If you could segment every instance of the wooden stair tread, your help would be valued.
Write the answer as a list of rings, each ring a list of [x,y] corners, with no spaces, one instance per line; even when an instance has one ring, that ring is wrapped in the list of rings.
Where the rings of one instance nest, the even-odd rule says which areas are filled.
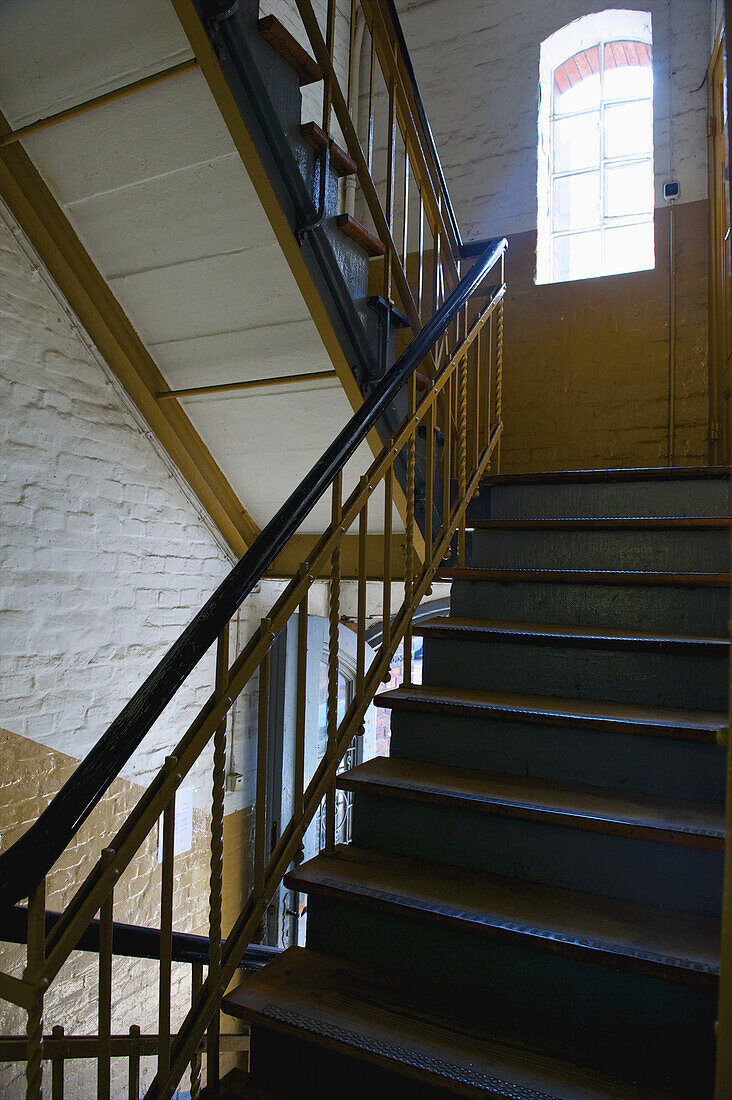
[[[339,845],[332,856],[321,854],[287,874],[284,884],[292,889],[329,896],[348,895],[367,905],[419,913],[428,919],[450,923],[522,943],[603,964],[714,989],[719,973],[720,922],[716,919],[612,899],[529,881],[357,848],[351,845]]]
[[[379,257],[385,255],[386,249],[382,242],[376,237],[351,215],[347,213],[336,216],[335,223],[344,234],[365,250],[370,258]]]
[[[464,1007],[449,1003],[443,994],[418,987],[394,975],[379,972],[295,946],[248,979],[222,1001],[222,1010],[255,1026],[260,1025],[389,1070],[426,1085],[437,1083],[466,1097],[514,1100],[668,1100],[667,1094],[646,1086],[637,1086],[560,1059],[522,1041],[494,1035],[482,1027],[472,1005]]]
[[[619,530],[705,530],[730,529],[730,518],[712,517],[588,517],[574,518],[551,518],[541,517],[517,519],[489,519],[468,521],[467,530],[561,530],[561,531],[606,529]]]
[[[493,485],[562,483],[565,482],[616,482],[654,480],[665,481],[674,480],[730,478],[730,470],[729,466],[696,466],[690,467],[611,468],[607,469],[547,471],[534,473],[517,473],[492,475],[485,478],[482,484]]]
[[[299,83],[302,86],[322,80],[322,72],[318,64],[274,15],[268,15],[258,20],[258,28],[261,35],[268,43],[298,75]]]
[[[730,587],[730,573],[692,572],[677,572],[543,569],[497,569],[470,567],[440,567],[436,573],[436,580],[496,581],[501,582],[589,584],[608,585],[637,585],[683,587]]]
[[[537,778],[487,772],[416,761],[378,757],[338,775],[335,783],[340,789],[449,806],[483,813],[522,818],[560,826],[656,841],[721,852],[724,846],[725,828],[724,807],[647,795],[636,795],[608,788],[566,783]]]
[[[333,142],[331,146],[330,157],[330,165],[336,174],[340,177],[356,174],[357,169],[356,164],[346,151],[341,148],[337,143]],[[301,125],[301,133],[304,141],[317,151],[322,151],[328,143],[328,134],[313,121]]]
[[[601,701],[592,701],[537,695],[414,685],[403,685],[396,689],[380,693],[376,699],[378,706],[393,710],[442,712],[477,718],[494,713],[501,721],[514,721],[644,735],[715,744],[718,730],[727,728],[727,716],[722,712],[709,712]]]
[[[563,644],[585,648],[606,648],[643,651],[682,652],[703,655],[726,656],[729,651],[729,639],[724,637],[660,633],[643,633],[631,631],[601,630],[589,627],[496,620],[488,620],[448,616],[442,616],[417,623],[413,630],[414,636],[487,642],[508,642],[539,645]]]

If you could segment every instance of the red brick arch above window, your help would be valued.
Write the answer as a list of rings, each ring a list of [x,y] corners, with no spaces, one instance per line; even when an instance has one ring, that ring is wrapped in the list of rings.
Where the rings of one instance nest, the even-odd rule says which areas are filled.
[[[599,44],[576,53],[554,70],[554,83],[555,93],[562,94],[583,80],[599,71]],[[609,69],[625,66],[638,66],[649,67],[653,58],[650,44],[629,40],[606,42],[604,49],[604,68]]]

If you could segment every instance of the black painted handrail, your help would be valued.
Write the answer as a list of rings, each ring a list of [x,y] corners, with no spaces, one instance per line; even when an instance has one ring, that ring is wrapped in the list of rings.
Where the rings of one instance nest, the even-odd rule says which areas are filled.
[[[161,931],[157,928],[134,925],[114,921],[112,927],[112,950],[114,955],[155,960],[159,960],[161,951]],[[210,959],[209,937],[195,934],[172,931],[171,958],[174,962],[209,965]],[[28,910],[21,906],[14,906],[0,919],[0,942],[27,944]],[[245,970],[256,970],[281,953],[283,949],[266,945],[250,944],[239,962],[239,968]],[[94,953],[100,952],[100,920],[94,918],[76,944],[76,950]],[[45,929],[47,937],[60,918],[62,913],[46,910],[45,915]]]
[[[58,859],[194,667],[209,650],[243,602],[366,437],[421,362],[504,253],[508,243],[504,237],[489,241],[483,254],[397,360],[392,369],[368,397],[198,613],[36,821],[8,850],[0,855],[0,906],[13,905],[31,894]]]

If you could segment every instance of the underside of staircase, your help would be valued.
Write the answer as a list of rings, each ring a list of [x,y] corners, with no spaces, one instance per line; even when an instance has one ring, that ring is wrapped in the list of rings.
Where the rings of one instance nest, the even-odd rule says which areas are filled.
[[[383,693],[379,704],[391,709],[391,755],[364,763],[337,778],[353,798],[353,841],[290,871],[285,884],[308,896],[307,948],[291,948],[225,998],[223,1009],[252,1027],[250,1072],[229,1075],[218,1096],[280,1098],[301,1091],[355,1097],[491,1097],[521,1100],[701,1100],[712,1097],[724,834],[724,752],[718,733],[728,722],[729,479],[726,468],[506,476],[487,482],[472,507],[471,567],[443,570],[453,580],[450,617],[424,622],[424,682]]]

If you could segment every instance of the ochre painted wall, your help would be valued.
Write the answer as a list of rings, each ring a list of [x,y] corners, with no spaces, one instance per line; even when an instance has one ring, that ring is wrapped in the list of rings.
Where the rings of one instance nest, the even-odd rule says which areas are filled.
[[[14,842],[32,823],[75,770],[77,759],[7,730],[0,730],[0,832],[4,849]],[[63,911],[104,847],[108,846],[145,789],[121,778],[115,781],[51,872],[47,881],[47,909]],[[45,1000],[45,1031],[60,1023],[68,1034],[92,1034],[96,1033],[98,956],[84,952],[73,952],[50,987]],[[210,816],[194,808],[192,849],[176,857],[173,920],[175,930],[207,934]],[[138,1024],[144,1034],[157,1033],[158,967],[154,961],[117,957],[113,963],[112,1026],[114,1034],[126,1033],[131,1024]],[[114,920],[149,927],[160,927],[161,866],[158,862],[158,837],[154,828],[115,888]],[[66,1095],[72,1097],[95,1096],[96,1064],[91,1060],[77,1060],[66,1063]],[[190,965],[174,963],[172,981],[173,1026],[180,1024],[190,1004]],[[8,1100],[20,1100],[25,1095],[24,1066],[5,1062],[0,1067],[0,1095]],[[0,1031],[5,1035],[24,1033],[26,1013],[0,1000]],[[0,947],[0,971],[21,976],[26,948],[2,943]],[[128,1068],[123,1059],[113,1059],[113,1095],[122,1095]],[[147,1087],[154,1074],[154,1059],[143,1059],[141,1083]]]
[[[656,209],[656,270],[548,285],[534,284],[536,233],[513,233],[507,258],[508,292],[505,309],[505,349],[502,466],[504,472],[667,464],[668,435],[669,345],[669,226],[667,209]],[[674,462],[684,465],[707,462],[707,202],[683,203],[676,208],[676,380]]]

